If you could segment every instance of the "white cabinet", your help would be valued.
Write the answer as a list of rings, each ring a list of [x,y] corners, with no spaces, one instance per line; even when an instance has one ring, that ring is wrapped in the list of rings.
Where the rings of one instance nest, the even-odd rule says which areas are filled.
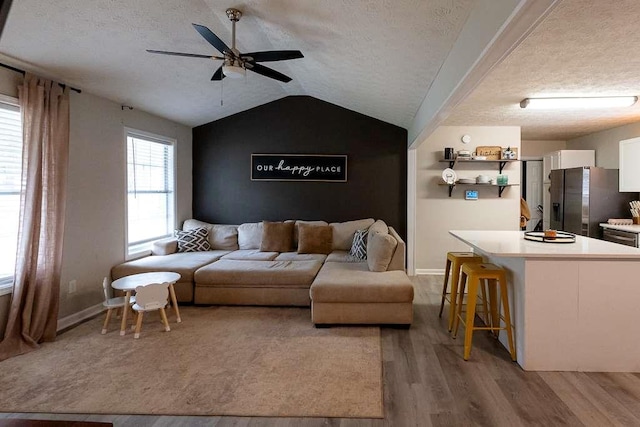
[[[634,139],[623,140],[619,142],[619,192],[640,192],[640,138],[632,138]]]
[[[543,158],[543,172],[544,182],[550,182],[550,171],[552,170],[588,166],[595,166],[595,150],[561,150],[546,154]]]

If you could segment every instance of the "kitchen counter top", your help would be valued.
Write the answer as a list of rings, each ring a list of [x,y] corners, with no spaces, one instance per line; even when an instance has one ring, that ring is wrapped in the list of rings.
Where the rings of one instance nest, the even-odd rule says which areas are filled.
[[[524,232],[520,231],[452,230],[448,233],[476,249],[489,255],[504,257],[535,258],[542,258],[593,259],[640,260],[640,249],[582,236],[576,236],[576,243],[548,243],[524,240]]]
[[[633,233],[640,234],[640,225],[635,224],[633,225],[614,225],[606,223],[602,223],[601,222],[600,227],[605,228],[616,230],[629,232]]]

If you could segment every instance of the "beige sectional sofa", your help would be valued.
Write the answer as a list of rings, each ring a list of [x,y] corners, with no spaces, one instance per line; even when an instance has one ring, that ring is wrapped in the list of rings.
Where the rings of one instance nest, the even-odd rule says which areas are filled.
[[[328,224],[323,221],[284,221],[290,225],[282,227],[281,223],[249,223],[237,226],[206,223],[190,218],[183,225],[183,231],[206,228],[210,250],[193,252],[178,252],[177,238],[165,239],[154,244],[152,255],[115,266],[112,270],[112,279],[147,271],[175,271],[181,274],[181,280],[175,286],[178,301],[199,304],[297,306],[312,306],[312,321],[317,325],[334,324],[411,324],[413,315],[413,286],[405,272],[405,243],[392,227],[388,227],[383,221],[370,219]],[[368,230],[367,260],[358,260],[349,254],[357,230]],[[287,250],[273,251],[273,224],[281,230],[292,230],[291,244],[278,239],[275,245]],[[318,230],[323,232],[328,241],[310,241]],[[316,246],[325,253],[300,253],[314,251]]]

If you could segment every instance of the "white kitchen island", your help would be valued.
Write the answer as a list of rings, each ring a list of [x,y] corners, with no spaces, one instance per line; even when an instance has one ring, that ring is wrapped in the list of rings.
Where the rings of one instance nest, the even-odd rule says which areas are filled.
[[[579,371],[640,372],[640,249],[577,235],[575,243],[547,243],[525,240],[523,231],[458,231],[449,233],[469,246],[488,261],[507,270],[518,362],[524,370],[545,371]],[[505,345],[506,337],[503,331],[499,340]]]

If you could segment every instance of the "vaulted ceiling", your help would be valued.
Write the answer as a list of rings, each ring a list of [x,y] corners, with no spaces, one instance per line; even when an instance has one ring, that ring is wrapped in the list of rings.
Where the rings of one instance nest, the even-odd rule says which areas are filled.
[[[203,124],[290,95],[309,95],[406,128],[410,125],[432,82],[465,23],[473,0],[330,0],[249,0],[237,3],[226,0],[159,1],[155,0],[59,0],[55,1],[21,0],[13,3],[0,44],[1,53],[44,70],[71,85],[100,96],[191,126]],[[211,77],[222,62],[205,59],[155,55],[144,52],[151,49],[215,55],[219,53],[192,28],[192,23],[204,24],[231,46],[231,24],[224,11],[229,7],[236,7],[244,13],[237,25],[237,48],[244,52],[268,50],[299,49],[305,58],[265,64],[291,77],[292,82],[282,83],[251,72],[243,79],[212,82]]]

